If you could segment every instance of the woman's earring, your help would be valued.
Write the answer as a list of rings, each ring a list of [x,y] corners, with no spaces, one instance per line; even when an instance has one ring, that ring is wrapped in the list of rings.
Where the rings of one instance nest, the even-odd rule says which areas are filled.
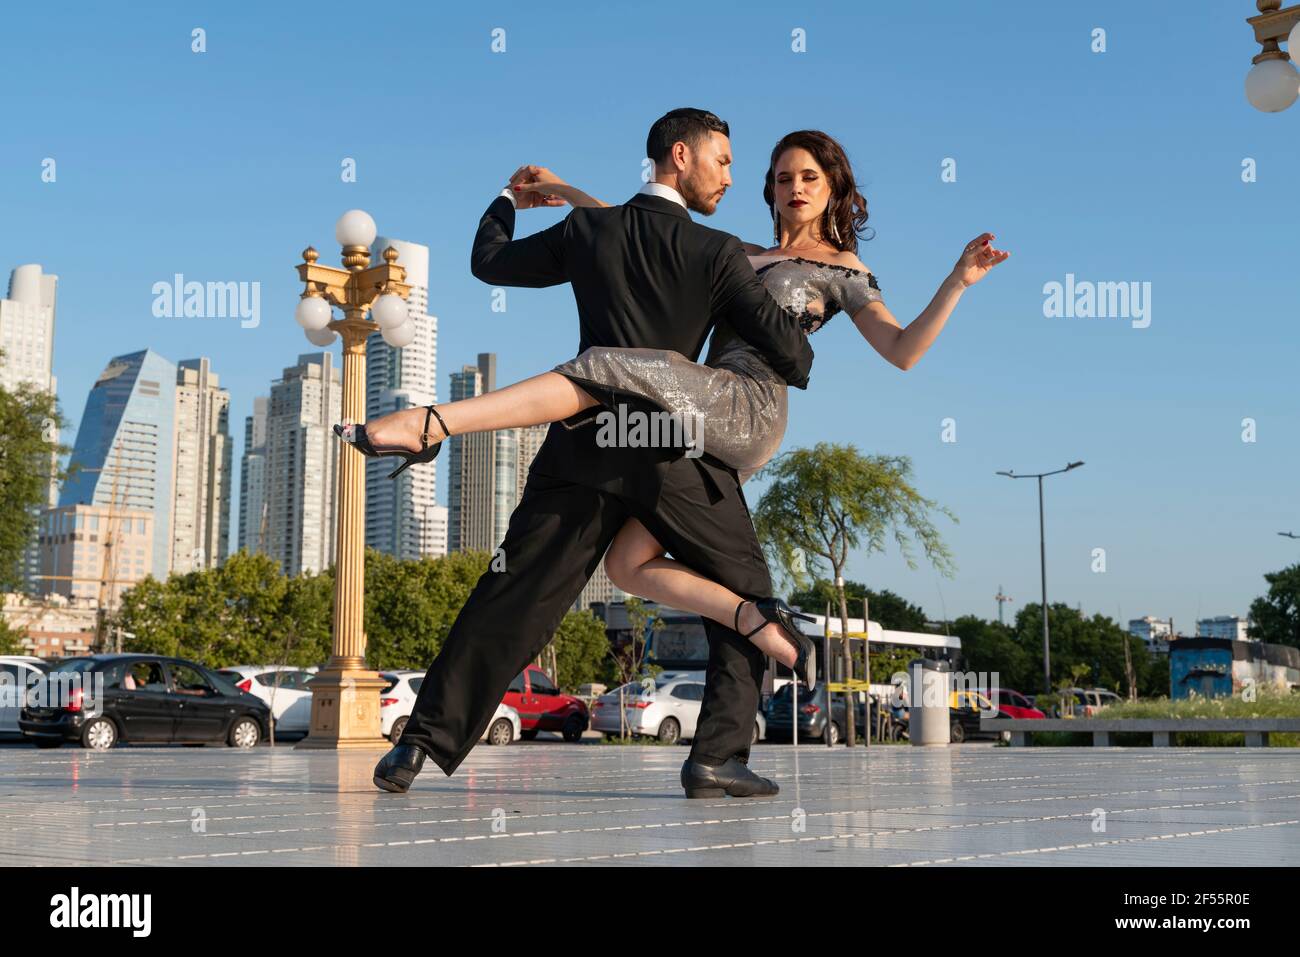
[[[833,217],[831,217],[829,208],[828,206],[827,217],[831,225],[830,233],[835,244],[838,245],[840,241],[837,226]]]
[[[773,207],[773,225],[774,245],[779,247],[781,242],[779,228],[780,221],[779,214],[774,204]]]

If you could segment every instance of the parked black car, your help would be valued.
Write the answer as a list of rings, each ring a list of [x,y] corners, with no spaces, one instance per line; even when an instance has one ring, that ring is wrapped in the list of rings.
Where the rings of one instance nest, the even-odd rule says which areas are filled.
[[[21,733],[41,747],[56,747],[67,741],[81,742],[82,746],[104,751],[117,743],[224,743],[233,747],[252,748],[269,733],[270,709],[264,702],[197,663],[178,658],[141,654],[106,654],[67,659],[56,663],[41,684],[41,696],[24,704],[18,723]],[[103,698],[95,699],[95,682],[102,674]],[[74,689],[70,696],[59,692],[70,687]]]
[[[822,684],[810,695],[804,685],[798,684],[798,701],[799,711],[798,736],[805,740],[824,740],[828,720],[827,693]],[[791,713],[794,681],[782,686],[769,701],[766,717],[766,741],[790,741],[792,737]],[[837,743],[844,738],[847,725],[844,695],[837,693],[834,697],[833,709],[831,713],[831,743]],[[855,727],[858,737],[862,736],[866,727],[866,706],[859,697],[855,702]],[[873,699],[872,714],[874,719],[878,709]]]

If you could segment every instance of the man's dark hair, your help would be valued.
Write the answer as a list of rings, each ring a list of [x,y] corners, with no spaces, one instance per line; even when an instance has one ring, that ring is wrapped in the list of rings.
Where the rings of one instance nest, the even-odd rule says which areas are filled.
[[[714,131],[729,137],[729,125],[709,111],[692,108],[680,108],[671,111],[654,122],[647,136],[646,155],[657,165],[668,158],[673,144],[679,141],[694,149]]]

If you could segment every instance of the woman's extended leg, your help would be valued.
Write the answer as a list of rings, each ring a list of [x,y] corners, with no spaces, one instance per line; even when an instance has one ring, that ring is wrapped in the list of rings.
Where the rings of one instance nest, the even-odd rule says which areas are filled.
[[[734,627],[736,606],[742,601],[742,597],[676,561],[665,557],[665,549],[640,521],[630,518],[616,535],[605,557],[604,566],[612,582],[625,592],[710,618],[728,627]],[[797,655],[796,648],[784,637],[779,624],[770,623],[749,639],[764,653],[788,666],[793,665]],[[740,633],[747,633],[766,621],[751,602],[741,609]]]
[[[587,392],[560,373],[547,372],[503,388],[466,399],[435,406],[452,434],[457,434],[527,426],[559,421],[598,403]],[[426,413],[422,406],[398,411],[366,422],[366,433],[372,443],[417,452],[422,448],[420,440]],[[430,420],[431,441],[439,441],[447,437],[435,418]]]

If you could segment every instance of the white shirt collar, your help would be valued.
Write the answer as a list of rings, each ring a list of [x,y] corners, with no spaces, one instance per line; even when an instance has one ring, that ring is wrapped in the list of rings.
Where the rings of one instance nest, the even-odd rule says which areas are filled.
[[[680,193],[675,189],[667,185],[656,182],[647,182],[638,193],[640,194],[647,194],[670,200],[677,203],[685,209],[687,208],[686,202]]]

